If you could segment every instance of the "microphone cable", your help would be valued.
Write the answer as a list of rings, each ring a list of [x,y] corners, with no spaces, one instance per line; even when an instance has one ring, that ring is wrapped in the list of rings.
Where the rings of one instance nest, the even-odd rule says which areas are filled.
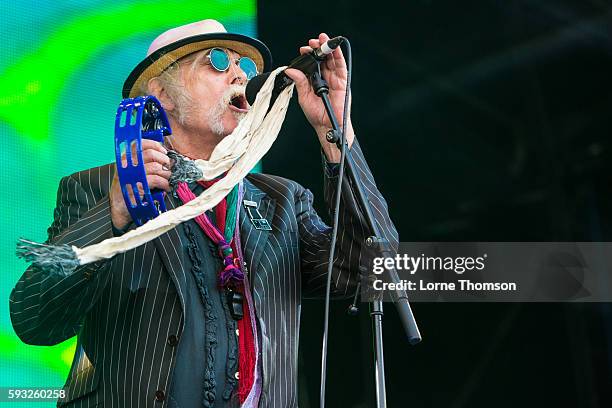
[[[320,408],[325,408],[325,392],[328,342],[330,298],[331,288],[331,282],[336,245],[339,220],[339,215],[346,154],[346,149],[348,144],[346,140],[346,130],[348,111],[352,71],[352,54],[349,40],[345,37],[340,37],[346,45],[346,53],[347,79],[343,113],[341,145],[341,154],[339,171],[333,215],[333,225],[328,264],[325,301],[324,316],[324,325],[322,347],[321,378],[320,399]]]

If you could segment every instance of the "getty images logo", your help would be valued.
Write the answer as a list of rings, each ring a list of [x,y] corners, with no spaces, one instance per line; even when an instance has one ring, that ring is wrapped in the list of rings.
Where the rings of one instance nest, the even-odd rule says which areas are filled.
[[[404,271],[408,272],[412,275],[420,271],[452,271],[458,274],[462,274],[468,271],[482,271],[485,267],[485,262],[487,254],[477,257],[456,257],[426,256],[422,253],[420,256],[414,257],[407,254],[398,254],[394,257],[377,257],[373,259],[373,274],[381,274],[386,270],[396,269],[398,271]]]

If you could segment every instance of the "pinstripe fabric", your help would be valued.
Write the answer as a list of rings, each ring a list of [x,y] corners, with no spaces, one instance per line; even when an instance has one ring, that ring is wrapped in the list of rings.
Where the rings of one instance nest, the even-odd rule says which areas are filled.
[[[80,267],[69,277],[46,276],[33,267],[28,268],[11,293],[10,308],[12,322],[17,335],[28,344],[53,345],[78,334],[77,350],[65,387],[67,396],[58,402],[58,406],[83,407],[166,407],[167,401],[164,394],[168,388],[176,354],[175,336],[180,340],[183,323],[184,295],[187,281],[181,258],[183,244],[178,233],[172,230],[153,241],[111,259]],[[322,222],[312,206],[312,194],[294,181],[265,174],[251,174],[245,181],[245,199],[258,202],[260,213],[271,223],[272,231],[257,231],[241,207],[240,229],[262,342],[263,388],[260,407],[297,407],[297,357],[301,297],[323,296],[331,230]],[[114,167],[107,165],[76,173],[61,179],[53,223],[48,231],[50,242],[82,246],[99,242],[112,236],[108,195]],[[365,238],[362,216],[347,181],[344,187],[333,281],[334,296],[349,296],[356,286],[358,266],[369,264],[362,243]],[[388,216],[387,207],[377,188],[357,142],[351,150],[381,230],[395,246],[398,241],[396,231]],[[336,176],[326,168],[325,197],[327,203],[333,203]],[[178,199],[168,195],[165,202],[169,209],[179,205]]]

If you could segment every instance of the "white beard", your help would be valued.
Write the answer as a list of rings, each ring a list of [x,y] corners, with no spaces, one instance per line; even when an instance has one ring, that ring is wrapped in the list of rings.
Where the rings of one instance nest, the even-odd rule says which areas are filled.
[[[218,136],[226,136],[226,131],[223,122],[223,116],[226,109],[229,109],[228,106],[223,99],[208,113],[208,121],[210,125],[210,128],[213,133]]]

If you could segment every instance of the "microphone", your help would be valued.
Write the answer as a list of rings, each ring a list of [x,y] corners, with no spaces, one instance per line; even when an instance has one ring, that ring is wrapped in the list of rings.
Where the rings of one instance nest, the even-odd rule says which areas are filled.
[[[343,42],[344,38],[340,35],[329,40],[322,44],[320,48],[313,49],[312,54],[314,54],[315,58],[323,60],[327,55],[331,53]]]
[[[291,61],[287,68],[292,68],[297,69],[303,72],[308,76],[316,69],[318,62],[322,61],[340,45],[343,41],[344,37],[339,36],[331,39],[322,44],[321,47],[313,49],[313,51],[309,53],[301,55]],[[245,94],[247,100],[250,105],[254,103],[257,94],[271,73],[267,72],[254,77],[247,83]],[[271,107],[278,96],[280,92],[294,82],[283,72],[276,76],[270,102]]]

